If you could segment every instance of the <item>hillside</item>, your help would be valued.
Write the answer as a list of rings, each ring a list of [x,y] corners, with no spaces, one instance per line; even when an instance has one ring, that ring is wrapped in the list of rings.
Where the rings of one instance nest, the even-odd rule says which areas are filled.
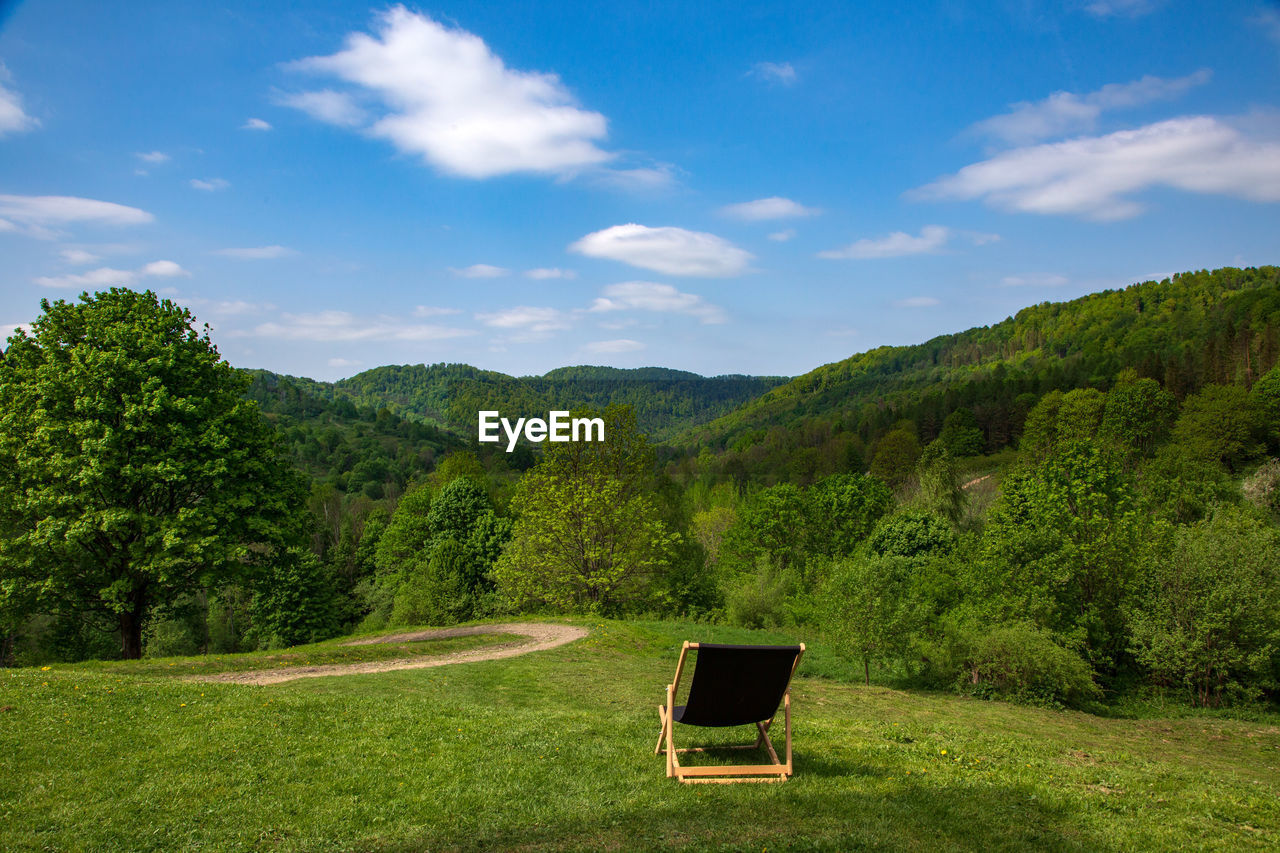
[[[693,453],[700,449],[752,455],[755,461],[776,454],[773,446],[748,454],[752,449],[786,440],[817,449],[820,454],[835,452],[830,444],[842,435],[861,450],[903,420],[911,421],[922,444],[936,438],[947,415],[962,407],[972,410],[990,452],[1015,443],[1028,410],[1040,396],[1052,390],[1085,387],[1108,388],[1123,370],[1158,380],[1179,399],[1210,383],[1250,384],[1275,364],[1280,353],[1280,267],[1267,267],[1190,272],[1062,302],[1031,306],[999,323],[942,336],[914,346],[881,347],[818,368],[777,387],[728,414],[675,436],[671,443]]]
[[[405,418],[449,429],[468,439],[475,431],[476,412],[484,408],[531,417],[555,409],[586,407],[603,408],[614,403],[632,405],[642,428],[658,441],[729,412],[787,380],[783,377],[720,376],[704,377],[691,372],[658,368],[623,369],[593,366],[561,367],[542,376],[515,377],[465,364],[381,366],[333,383],[291,379],[298,389],[321,400],[345,401],[375,411],[382,408]]]
[[[384,409],[358,405],[346,397],[334,397],[323,382],[260,371],[248,371],[252,380],[246,396],[258,402],[261,411],[277,426],[298,467],[316,481],[327,482],[343,492],[377,499],[388,493],[398,494],[409,482],[430,472],[444,454],[469,443],[434,425],[409,420]]]

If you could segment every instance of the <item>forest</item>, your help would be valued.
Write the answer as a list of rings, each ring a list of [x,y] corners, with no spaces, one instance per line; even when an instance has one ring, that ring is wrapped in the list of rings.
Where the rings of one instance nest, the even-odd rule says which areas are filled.
[[[14,334],[0,362],[0,655],[5,665],[275,648],[393,626],[436,625],[528,613],[693,619],[821,636],[840,649],[864,680],[1096,711],[1131,696],[1161,695],[1202,707],[1274,705],[1280,697],[1280,267],[1195,271],[1064,302],[1035,305],[1002,322],[906,347],[881,347],[792,379],[574,367],[523,379],[453,364],[382,367],[333,384],[229,367],[174,303],[123,289],[46,304],[31,332]],[[477,408],[532,415],[558,407],[605,417],[607,442],[522,446],[511,455],[474,442]]]

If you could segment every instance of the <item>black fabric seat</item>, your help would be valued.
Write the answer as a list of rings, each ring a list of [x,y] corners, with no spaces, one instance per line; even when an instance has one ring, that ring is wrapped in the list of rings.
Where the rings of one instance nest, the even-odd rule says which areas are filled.
[[[775,715],[789,684],[794,664],[801,651],[801,646],[766,646],[732,645],[699,643],[695,669],[686,704],[675,708],[672,719],[683,724],[708,727],[723,727],[749,724],[769,720]]]

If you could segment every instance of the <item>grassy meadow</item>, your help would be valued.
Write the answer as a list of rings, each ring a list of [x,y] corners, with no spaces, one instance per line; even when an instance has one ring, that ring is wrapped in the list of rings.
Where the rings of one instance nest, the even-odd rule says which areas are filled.
[[[592,632],[577,643],[520,657],[426,669],[306,679],[264,687],[189,681],[185,675],[287,662],[193,658],[0,670],[0,850],[545,850],[669,848],[699,850],[1044,850],[1273,849],[1280,845],[1280,715],[1260,713],[1230,717],[1175,708],[1108,717],[862,685],[838,677],[843,665],[819,645],[806,656],[793,690],[796,777],[781,785],[683,785],[665,778],[663,760],[652,753],[658,731],[657,710],[683,640],[778,642],[786,635],[703,625],[577,620]],[[332,642],[291,650],[289,664],[364,660],[397,646],[338,647]],[[509,637],[464,637],[419,644],[437,654]],[[679,727],[676,737],[686,744],[708,731]]]

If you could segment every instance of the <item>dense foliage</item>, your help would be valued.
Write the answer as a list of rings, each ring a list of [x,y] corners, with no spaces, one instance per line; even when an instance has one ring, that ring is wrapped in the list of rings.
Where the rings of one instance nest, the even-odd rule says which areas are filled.
[[[994,452],[1017,445],[1030,411],[1046,393],[1079,389],[1110,390],[1122,374],[1152,379],[1175,401],[1215,384],[1248,389],[1276,363],[1280,350],[1280,267],[1190,272],[1062,302],[1027,307],[999,324],[941,336],[915,346],[881,347],[810,371],[704,426],[692,428],[671,440],[702,467],[712,465],[723,478],[764,483],[809,481],[829,473],[863,465],[894,480],[917,449],[941,436],[954,456]],[[1206,401],[1210,409],[1222,402],[1215,398]]]
[[[649,436],[696,423],[775,382],[738,376],[710,379],[659,369],[568,368],[520,380],[459,365],[381,368],[333,385],[256,372],[248,389],[311,480],[309,542],[271,549],[270,566],[252,576],[215,578],[169,592],[148,620],[145,652],[224,650],[286,644],[383,626],[448,623],[518,612],[672,615],[822,635],[871,678],[1047,704],[1084,706],[1141,691],[1163,692],[1203,706],[1278,700],[1280,691],[1280,428],[1280,269],[1266,268],[1189,274],[1021,312],[1003,323],[909,347],[877,349],[777,387],[670,445],[652,445]],[[607,422],[606,441],[524,446],[510,454],[474,443],[474,411],[482,407],[536,415],[585,401],[598,404]],[[20,660],[103,653],[51,642],[23,651]],[[25,528],[8,515],[6,537]]]

